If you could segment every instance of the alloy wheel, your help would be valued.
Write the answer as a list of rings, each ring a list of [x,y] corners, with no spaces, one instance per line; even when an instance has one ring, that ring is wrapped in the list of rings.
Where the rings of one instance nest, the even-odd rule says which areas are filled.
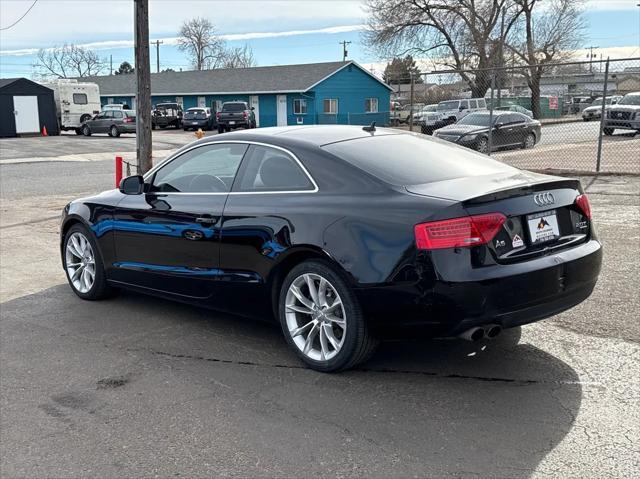
[[[481,138],[478,143],[478,152],[483,153],[487,153],[488,151],[488,140],[485,138]]]
[[[89,241],[84,234],[75,231],[68,239],[66,244],[65,261],[67,273],[74,288],[81,293],[86,293],[90,291],[95,281],[96,268],[95,257],[93,250]]]
[[[535,138],[533,134],[529,134],[526,138],[525,143],[525,148],[528,149],[533,148],[535,145]]]
[[[294,343],[305,356],[316,361],[327,361],[335,357],[340,351],[344,343],[347,328],[345,308],[335,287],[325,278],[319,274],[308,273],[300,275],[292,282],[287,292],[285,300],[285,316],[288,331]]]

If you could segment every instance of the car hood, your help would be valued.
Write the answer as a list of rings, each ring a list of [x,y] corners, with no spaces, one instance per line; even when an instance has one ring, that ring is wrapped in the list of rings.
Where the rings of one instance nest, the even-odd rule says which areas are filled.
[[[490,195],[500,191],[523,187],[529,187],[541,183],[546,183],[550,181],[564,181],[564,178],[515,169],[508,171],[486,175],[464,177],[429,183],[404,186],[409,193],[458,201],[463,201],[478,197]]]
[[[452,125],[446,126],[437,130],[438,134],[451,135],[464,135],[474,133],[479,133],[488,131],[487,127],[472,125],[454,124]]]
[[[611,109],[615,111],[630,112],[636,112],[640,111],[640,105],[616,105]]]
[[[601,105],[597,105],[595,106],[591,106],[584,109],[583,111],[588,112],[601,111],[602,107]],[[607,110],[611,108],[611,105],[605,105],[605,110]]]

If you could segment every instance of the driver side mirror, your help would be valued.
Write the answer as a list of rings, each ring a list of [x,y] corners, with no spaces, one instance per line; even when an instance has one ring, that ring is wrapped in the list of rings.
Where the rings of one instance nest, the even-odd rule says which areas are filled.
[[[138,195],[144,193],[144,178],[140,175],[134,175],[122,179],[119,186],[119,191],[124,194],[129,195]]]
[[[495,124],[495,128],[498,129],[502,128],[504,125],[504,123],[502,122],[498,122]]]

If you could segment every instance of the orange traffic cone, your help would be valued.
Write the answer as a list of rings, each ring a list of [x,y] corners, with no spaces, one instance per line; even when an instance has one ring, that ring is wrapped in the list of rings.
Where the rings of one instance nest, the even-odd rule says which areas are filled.
[[[48,136],[48,132],[47,131],[46,126],[47,125],[43,126],[42,131],[42,136]]]

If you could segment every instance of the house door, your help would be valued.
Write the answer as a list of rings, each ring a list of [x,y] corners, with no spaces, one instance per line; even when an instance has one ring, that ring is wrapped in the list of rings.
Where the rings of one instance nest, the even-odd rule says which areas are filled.
[[[40,131],[40,127],[38,105],[37,96],[13,96],[14,110],[16,130],[16,134],[27,133],[36,133]]]
[[[277,126],[287,126],[287,95],[277,95]]]
[[[259,98],[256,94],[255,96],[250,96],[250,105],[254,110],[256,126],[259,127],[260,125],[259,104]]]

